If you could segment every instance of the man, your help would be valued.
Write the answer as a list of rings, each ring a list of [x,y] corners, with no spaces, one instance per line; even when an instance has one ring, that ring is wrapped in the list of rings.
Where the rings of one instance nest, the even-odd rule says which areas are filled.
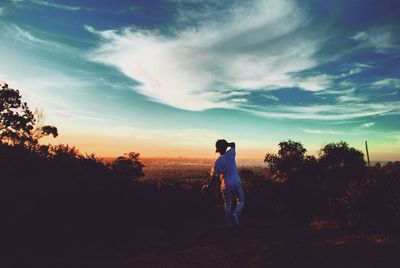
[[[205,188],[207,189],[213,180],[217,178],[221,179],[221,190],[225,205],[225,219],[227,227],[239,226],[239,218],[244,206],[244,194],[240,176],[239,176],[235,160],[236,155],[234,142],[229,143],[223,139],[216,142],[216,152],[220,154],[220,157],[216,160],[214,165],[210,172],[212,178],[209,184]],[[238,203],[233,210],[233,199],[235,197]],[[228,147],[231,148],[227,151]]]

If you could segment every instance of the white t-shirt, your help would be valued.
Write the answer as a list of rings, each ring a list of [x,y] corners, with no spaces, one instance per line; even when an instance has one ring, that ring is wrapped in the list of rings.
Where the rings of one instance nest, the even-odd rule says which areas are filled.
[[[221,182],[221,189],[225,189],[230,186],[236,185],[237,183],[241,183],[241,180],[239,175],[238,172],[235,160],[236,153],[234,148],[232,148],[218,158],[215,162],[214,166],[211,171],[212,176],[217,176],[220,178]]]

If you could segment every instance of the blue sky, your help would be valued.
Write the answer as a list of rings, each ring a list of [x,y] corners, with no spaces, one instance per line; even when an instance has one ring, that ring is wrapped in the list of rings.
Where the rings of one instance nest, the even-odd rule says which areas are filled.
[[[56,141],[75,145],[84,152],[94,152],[102,156],[111,156],[134,150],[146,156],[175,156],[214,157],[213,146],[216,139],[224,137],[236,141],[241,149],[238,153],[238,157],[262,159],[266,152],[274,152],[278,142],[288,139],[300,140],[311,153],[316,153],[325,143],[346,140],[352,146],[362,149],[365,140],[369,141],[372,160],[393,160],[399,158],[400,138],[399,118],[400,111],[400,6],[396,1],[348,0],[304,1],[272,0],[229,1],[217,0],[107,1],[0,0],[0,80],[21,91],[32,107],[39,107],[46,115],[46,120],[59,128],[61,135]]]

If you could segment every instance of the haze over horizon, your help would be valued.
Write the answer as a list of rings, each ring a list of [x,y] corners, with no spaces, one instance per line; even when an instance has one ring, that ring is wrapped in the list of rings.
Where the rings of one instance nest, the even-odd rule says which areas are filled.
[[[215,158],[214,143],[219,138],[235,141],[238,147],[238,159],[263,159],[266,152],[276,152],[278,142],[289,139],[300,141],[313,155],[328,142],[348,141],[349,145],[364,151],[364,141],[368,140],[372,161],[400,160],[400,28],[400,6],[397,1],[353,0],[320,1],[270,0],[231,1],[217,0],[98,1],[60,0],[0,0],[0,81],[8,83],[11,88],[19,89],[31,108],[43,109],[47,123],[57,126],[60,136],[54,140],[46,138],[45,142],[70,144],[82,151],[108,157],[117,156],[129,151],[138,151],[145,157],[164,156],[177,156]]]

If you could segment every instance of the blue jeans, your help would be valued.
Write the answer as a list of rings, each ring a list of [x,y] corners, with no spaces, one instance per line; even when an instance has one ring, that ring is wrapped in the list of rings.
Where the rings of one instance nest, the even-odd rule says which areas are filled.
[[[241,183],[237,183],[234,185],[226,185],[225,189],[221,190],[224,201],[225,211],[225,218],[226,224],[228,227],[232,226],[231,216],[233,215],[239,218],[240,214],[241,214],[244,207],[244,192]],[[236,198],[236,205],[235,209],[233,209],[233,198]]]

